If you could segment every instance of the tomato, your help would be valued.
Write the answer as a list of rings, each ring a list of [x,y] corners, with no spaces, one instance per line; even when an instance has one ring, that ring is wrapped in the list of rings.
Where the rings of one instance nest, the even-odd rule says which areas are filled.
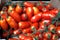
[[[5,19],[1,18],[1,28],[4,30],[8,30],[8,25]]]
[[[33,7],[34,12],[34,16],[35,15],[39,13],[39,9],[37,7]]]
[[[56,28],[55,25],[51,24],[50,24],[48,28],[48,30],[52,32],[53,33],[55,33]]]
[[[31,22],[38,22],[42,17],[42,13],[41,12],[31,18]]]
[[[22,32],[18,29],[13,31],[14,35],[18,35]]]
[[[50,39],[51,39],[52,35],[52,33],[50,32],[44,32],[43,34],[43,38]]]
[[[51,20],[43,20],[40,22],[45,23],[46,23],[47,26],[51,24]]]
[[[48,9],[43,7],[42,10],[42,12],[48,12],[50,10]]]
[[[7,13],[8,12],[1,11],[0,14],[1,12],[1,17],[5,19],[6,19]]]
[[[40,5],[36,7],[39,9],[40,10],[44,9],[43,8],[43,6]]]
[[[60,26],[59,26],[57,27],[56,28],[56,32],[58,35],[59,37],[60,35]]]
[[[20,34],[19,36],[19,40],[23,40],[27,37],[23,34]]]
[[[32,40],[34,39],[30,36],[28,36],[23,40]]]
[[[10,38],[7,40],[19,40],[16,38]]]
[[[58,40],[58,35],[57,34],[53,34],[51,40]]]
[[[24,2],[24,6],[27,7],[33,7],[35,5],[33,3],[29,2]]]
[[[26,13],[28,17],[29,21],[33,15],[33,8],[31,7],[27,7],[26,9]]]
[[[17,29],[18,27],[18,25],[14,19],[10,16],[8,16],[6,20],[7,20],[7,22],[10,26],[12,28]]]
[[[18,3],[15,9],[16,12],[20,14],[22,13],[22,8]]]
[[[28,7],[24,7],[23,10],[24,13],[26,13],[26,8]]]
[[[20,22],[21,19],[19,14],[14,11],[10,12],[9,15],[13,17],[17,22]]]
[[[21,16],[21,20],[25,21],[26,19],[27,21],[27,17],[28,18],[26,14],[22,14]]]
[[[32,33],[32,32],[31,28],[25,28],[27,29],[23,29],[22,32],[25,33]]]
[[[20,29],[24,29],[30,27],[30,23],[28,22],[19,22],[18,24]]]
[[[36,22],[37,23],[34,23],[31,25],[32,31],[34,27],[37,31],[38,29],[38,23]]]

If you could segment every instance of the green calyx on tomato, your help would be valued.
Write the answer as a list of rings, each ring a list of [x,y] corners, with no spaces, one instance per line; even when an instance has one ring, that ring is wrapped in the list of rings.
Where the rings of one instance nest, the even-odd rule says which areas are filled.
[[[38,40],[38,37],[35,37],[34,40]]]
[[[57,37],[59,36],[55,36],[55,39],[59,38]]]
[[[48,34],[48,38],[49,40],[51,36],[49,35],[51,34]]]
[[[9,10],[8,13],[12,12],[12,10]]]
[[[55,33],[56,32],[55,29],[51,29],[53,30],[50,32]]]

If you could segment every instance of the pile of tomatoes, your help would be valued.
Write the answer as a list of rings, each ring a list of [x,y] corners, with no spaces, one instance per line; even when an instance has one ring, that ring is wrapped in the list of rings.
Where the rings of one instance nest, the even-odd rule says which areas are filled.
[[[12,3],[7,6],[4,6],[0,12],[0,30],[3,32],[0,32],[2,34],[0,35],[2,39],[6,39],[5,38],[8,40],[58,40],[60,36],[60,14],[59,10],[53,7],[52,6],[49,2],[48,4],[41,1],[38,2],[40,3],[33,3],[25,1],[26,2],[21,3],[23,4],[19,3],[14,4]]]

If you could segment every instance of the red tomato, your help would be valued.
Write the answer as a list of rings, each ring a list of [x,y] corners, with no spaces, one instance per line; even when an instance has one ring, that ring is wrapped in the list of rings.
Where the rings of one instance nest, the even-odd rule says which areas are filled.
[[[23,29],[22,32],[25,33],[31,33],[32,32],[31,28],[25,28],[27,29]]]
[[[44,32],[43,34],[43,38],[50,39],[51,39],[52,35],[52,33],[50,32]]]
[[[42,12],[48,12],[50,10],[48,9],[43,7],[42,10]]]
[[[31,22],[38,22],[42,17],[42,13],[40,11],[40,13],[36,15],[31,18]]]
[[[20,34],[19,36],[19,40],[23,40],[27,37],[23,34]]]
[[[48,30],[52,32],[53,33],[55,33],[56,28],[55,25],[51,24],[50,26],[49,24]]]
[[[36,7],[39,8],[37,9],[42,10],[43,6],[40,5]]]
[[[20,14],[22,13],[22,8],[18,3],[15,9],[16,12]]]
[[[51,20],[43,20],[40,22],[45,23],[46,23],[47,26],[51,24]]]
[[[21,20],[25,21],[26,19],[27,21],[27,17],[28,18],[26,14],[22,14],[21,16]]]
[[[34,12],[34,16],[35,15],[39,13],[39,9],[37,7],[33,7]]]
[[[23,40],[32,40],[34,39],[30,36],[28,36]]]
[[[33,7],[35,5],[33,3],[29,2],[24,2],[24,6],[27,7]]]
[[[57,33],[59,37],[60,35],[60,27],[59,25],[56,29],[56,33]]]
[[[57,34],[53,34],[51,40],[58,40],[58,35]]]
[[[13,31],[14,35],[18,35],[22,32],[18,29]]]
[[[38,23],[36,22],[37,23],[33,23],[31,26],[32,30],[34,28],[38,30]]]
[[[10,38],[7,40],[19,40],[16,38]]]
[[[20,30],[21,28],[24,29],[30,27],[30,23],[28,22],[20,22],[18,23]]]
[[[26,13],[26,7],[24,7],[23,10],[24,13]]]
[[[8,29],[8,25],[6,21],[6,20],[1,18],[1,27],[3,30],[7,30]]]
[[[29,21],[33,15],[33,8],[31,7],[27,7],[26,9],[26,13],[28,17]]]
[[[17,12],[13,11],[12,11],[8,14],[11,16],[18,22],[20,22],[21,19],[19,14]]]
[[[11,16],[8,16],[6,20],[7,20],[7,22],[10,26],[12,28],[17,29],[18,27],[18,25],[15,21]]]

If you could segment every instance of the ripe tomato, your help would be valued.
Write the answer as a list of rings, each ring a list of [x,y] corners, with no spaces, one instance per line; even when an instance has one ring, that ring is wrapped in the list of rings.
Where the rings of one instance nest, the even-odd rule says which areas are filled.
[[[43,20],[40,22],[45,23],[46,23],[47,26],[51,24],[51,20]]]
[[[25,21],[26,19],[27,21],[27,17],[28,18],[26,14],[22,14],[21,16],[21,20]]]
[[[43,34],[43,38],[50,39],[51,39],[52,35],[52,33],[50,32],[44,32]]]
[[[1,11],[0,14],[1,12],[1,17],[5,19],[6,19],[7,13],[8,12]]]
[[[51,40],[58,40],[58,35],[57,34],[53,34]]]
[[[33,3],[29,2],[24,2],[24,6],[27,7],[33,7],[35,5]]]
[[[14,19],[10,16],[8,16],[6,20],[7,20],[7,22],[10,26],[12,28],[17,29],[18,27],[18,25]]]
[[[8,29],[8,25],[5,19],[1,18],[1,27],[3,30],[7,30]]]
[[[23,40],[27,37],[23,34],[20,34],[19,36],[19,40]]]
[[[22,13],[22,8],[18,3],[15,9],[16,12],[20,14]]]
[[[26,13],[26,7],[24,7],[23,10],[24,13]]]
[[[14,35],[18,35],[22,32],[18,29],[13,31]]]
[[[53,33],[55,33],[56,28],[55,25],[51,24],[50,26],[49,24],[48,30],[52,32]]]
[[[39,9],[37,7],[33,7],[34,12],[34,16],[35,15],[39,13]]]
[[[59,26],[57,27],[56,28],[56,32],[58,35],[59,37],[60,35],[60,26]]]
[[[43,7],[42,10],[42,12],[48,12],[50,10],[48,9]]]
[[[18,24],[20,29],[24,29],[30,27],[30,23],[28,22],[19,22]]]
[[[34,39],[30,36],[28,36],[23,40],[32,40]]]
[[[22,32],[25,33],[31,33],[32,32],[31,28],[25,28],[27,29],[23,29]]]
[[[10,38],[7,40],[19,40],[16,38]]]
[[[19,14],[17,12],[13,11],[9,13],[10,16],[14,18],[17,22],[20,22],[21,19]]]
[[[38,29],[38,23],[36,22],[37,23],[33,23],[31,26],[32,30],[34,27],[37,31]]]
[[[33,15],[33,8],[31,7],[27,7],[26,9],[26,13],[28,17],[29,21]]]
[[[41,12],[31,18],[31,22],[38,22],[42,17],[42,13]]]

